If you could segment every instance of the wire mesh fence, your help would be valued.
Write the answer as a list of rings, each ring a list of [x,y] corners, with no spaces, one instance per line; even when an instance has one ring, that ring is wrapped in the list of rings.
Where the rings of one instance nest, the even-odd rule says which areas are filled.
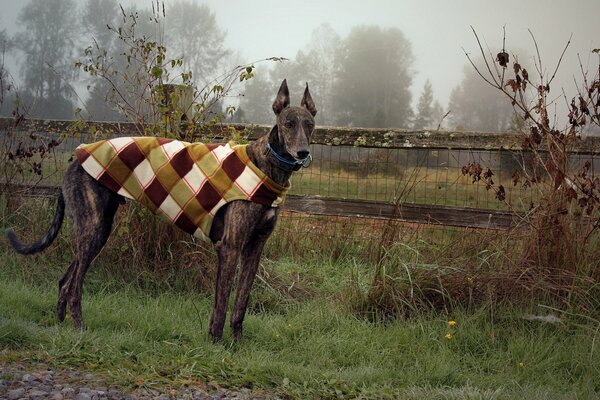
[[[461,207],[496,210],[526,210],[538,194],[535,189],[512,184],[512,176],[515,171],[524,172],[531,160],[531,153],[510,150],[498,145],[499,138],[490,136],[489,142],[482,142],[482,134],[472,134],[465,140],[451,146],[443,142],[449,134],[439,133],[441,139],[429,138],[427,144],[415,145],[403,136],[399,141],[400,145],[390,145],[379,138],[389,133],[358,136],[366,139],[331,142],[318,135],[312,147],[313,164],[292,176],[292,194],[332,198]],[[94,133],[76,134],[67,130],[68,121],[48,122],[41,121],[20,130],[11,126],[12,120],[0,120],[0,158],[3,171],[0,178],[4,184],[43,185],[58,185],[62,179],[62,173],[73,159],[75,148],[82,143],[87,143],[106,137],[107,130],[94,130]],[[494,190],[479,182],[475,182],[461,172],[462,167],[473,162],[492,171],[495,185],[502,185],[506,192],[506,200],[499,201]],[[592,174],[599,167],[595,140],[586,150],[570,154],[572,169],[579,169],[586,161],[592,164]],[[121,124],[112,136],[131,136],[136,131],[126,124]],[[264,132],[265,128],[248,135],[249,140]],[[343,136],[344,132],[336,132],[337,137]]]
[[[466,149],[390,148],[369,148],[354,146],[331,146],[315,144],[313,148],[314,164],[294,177],[292,193],[304,195],[313,195],[337,198],[354,199],[490,209],[505,209],[526,210],[537,195],[535,189],[513,184],[514,171],[524,174],[531,160],[531,153],[510,151],[503,149],[481,150]],[[494,190],[479,182],[474,182],[471,177],[463,175],[462,167],[471,163],[479,163],[483,168],[492,170],[494,185],[502,185],[506,192],[505,200],[499,201]],[[579,169],[587,160],[597,169],[599,160],[592,154],[578,154],[571,155],[572,169]]]

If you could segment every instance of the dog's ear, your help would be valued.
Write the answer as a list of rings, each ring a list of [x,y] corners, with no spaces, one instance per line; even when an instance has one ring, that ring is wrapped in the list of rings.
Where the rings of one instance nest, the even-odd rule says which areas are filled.
[[[290,102],[289,91],[287,85],[286,79],[284,79],[280,87],[275,100],[272,106],[274,113],[277,115],[285,108],[289,106]]]
[[[307,82],[303,97],[301,101],[301,106],[305,108],[311,113],[313,117],[317,115],[317,110],[310,94],[308,84]]]

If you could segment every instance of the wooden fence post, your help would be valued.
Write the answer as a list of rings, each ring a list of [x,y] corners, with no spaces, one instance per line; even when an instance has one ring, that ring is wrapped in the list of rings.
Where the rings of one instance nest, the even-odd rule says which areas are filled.
[[[177,136],[185,129],[185,125],[193,118],[194,87],[188,85],[166,84],[160,87],[162,90],[166,107],[166,111],[163,115],[164,123],[168,133]]]

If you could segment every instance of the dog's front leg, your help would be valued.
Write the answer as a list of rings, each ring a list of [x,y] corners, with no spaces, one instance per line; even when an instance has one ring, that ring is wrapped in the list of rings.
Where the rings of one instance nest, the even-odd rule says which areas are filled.
[[[218,265],[215,296],[213,310],[210,324],[209,333],[215,343],[221,339],[226,317],[226,310],[237,263],[239,259],[239,247],[234,246],[227,242],[220,242],[216,247],[218,259]]]
[[[242,333],[242,326],[247,307],[251,289],[258,269],[261,254],[269,234],[264,237],[258,237],[247,243],[242,252],[242,258],[240,271],[238,279],[236,298],[233,311],[230,322],[234,337],[237,340],[241,339]]]

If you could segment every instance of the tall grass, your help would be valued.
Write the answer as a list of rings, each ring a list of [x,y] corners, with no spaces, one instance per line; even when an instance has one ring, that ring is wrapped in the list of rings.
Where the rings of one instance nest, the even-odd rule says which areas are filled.
[[[594,287],[590,287],[584,302],[560,303],[545,290],[531,291],[537,277],[514,277],[514,254],[520,254],[524,238],[506,236],[494,231],[422,227],[370,220],[329,219],[294,214],[284,216],[267,246],[251,297],[243,341],[236,343],[226,328],[223,345],[213,346],[206,333],[212,304],[215,258],[211,249],[136,207],[122,207],[110,241],[87,275],[83,304],[88,330],[81,334],[71,329],[70,322],[58,326],[55,319],[56,284],[73,256],[68,221],[56,243],[43,254],[25,258],[12,253],[5,240],[0,241],[0,359],[1,363],[25,357],[60,367],[88,368],[125,387],[216,383],[230,387],[247,387],[270,396],[297,398],[534,398],[595,397],[600,393],[600,357],[596,346],[600,324]],[[29,242],[40,237],[50,223],[54,199],[25,199],[0,206],[0,227],[17,226],[18,234]],[[551,312],[562,322],[554,324],[523,316],[545,316]],[[457,320],[457,327],[449,327],[448,320]]]
[[[53,319],[54,291],[46,286],[35,287],[7,277],[4,272],[0,284],[0,360],[7,362],[20,355],[58,367],[74,366],[95,371],[110,381],[128,387],[163,387],[167,385],[200,385],[212,382],[230,387],[247,387],[274,395],[296,398],[424,398],[510,398],[528,396],[534,398],[595,397],[600,390],[598,383],[600,359],[597,349],[588,345],[598,339],[591,325],[562,324],[556,325],[522,319],[514,310],[499,308],[493,314],[485,306],[474,312],[457,311],[450,316],[458,323],[451,330],[444,315],[423,314],[408,321],[396,321],[385,324],[365,322],[348,312],[336,296],[326,291],[312,298],[286,304],[276,312],[251,312],[246,320],[245,339],[237,344],[227,331],[222,346],[213,346],[205,330],[212,302],[204,295],[165,293],[154,297],[132,287],[112,292],[98,283],[87,286],[84,305],[88,329],[83,333],[75,332],[69,325],[57,326]],[[357,266],[344,263],[326,267],[322,274],[329,287]],[[279,262],[277,268],[291,272],[304,267],[293,262]],[[6,256],[5,261],[19,263]],[[258,288],[259,296],[266,288]],[[450,331],[453,339],[445,339]]]

